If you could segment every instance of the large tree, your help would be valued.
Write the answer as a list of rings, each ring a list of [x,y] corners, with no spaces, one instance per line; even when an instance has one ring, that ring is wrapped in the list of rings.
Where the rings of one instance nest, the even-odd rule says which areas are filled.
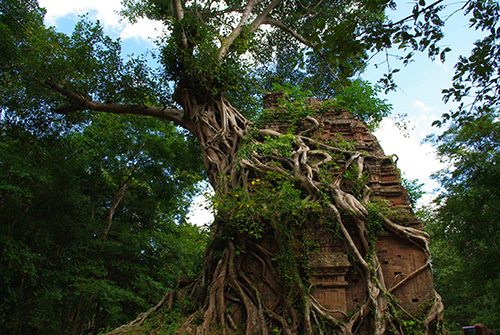
[[[33,1],[2,1],[1,11],[2,47],[2,85],[9,98],[3,104],[4,113],[12,113],[17,117],[28,117],[34,108],[48,117],[63,115],[81,122],[80,115],[86,110],[118,114],[133,114],[162,119],[185,129],[199,140],[207,176],[216,193],[219,214],[212,226],[212,242],[206,250],[204,268],[200,277],[186,290],[189,297],[197,296],[193,309],[183,308],[190,315],[181,326],[183,330],[200,334],[241,330],[246,333],[267,334],[273,332],[315,334],[323,331],[352,334],[362,322],[370,326],[373,334],[402,331],[395,310],[390,308],[391,288],[385,287],[379,259],[372,245],[369,223],[373,216],[370,198],[342,187],[342,178],[325,178],[320,166],[335,157],[346,171],[356,165],[356,179],[362,180],[364,156],[353,150],[320,143],[303,133],[298,135],[283,134],[265,127],[253,127],[250,111],[243,110],[259,92],[252,89],[258,81],[265,87],[273,83],[290,83],[323,98],[332,98],[346,91],[351,77],[365,67],[368,52],[381,50],[395,44],[411,50],[428,50],[431,56],[444,55],[435,43],[442,37],[439,1],[428,5],[422,0],[415,4],[413,13],[397,22],[389,22],[384,13],[396,3],[384,0],[335,1],[252,0],[244,1],[125,1],[124,13],[131,21],[143,16],[162,21],[169,29],[159,43],[159,71],[151,70],[142,59],[121,60],[119,43],[104,36],[99,25],[83,21],[76,26],[73,36],[65,36],[41,25],[43,14]],[[366,299],[357,312],[343,320],[334,318],[310,296],[304,264],[295,259],[292,234],[289,229],[315,219],[335,228],[345,240],[366,285]],[[381,213],[375,213],[381,225],[420,247],[428,254],[428,236],[415,228],[399,226]],[[264,267],[275,269],[257,285],[250,283],[242,265],[249,256]],[[279,303],[271,306],[262,303],[260,288],[264,286],[279,293]],[[436,321],[440,302],[436,299],[429,315],[421,321],[424,330]],[[239,197],[258,200],[259,211],[243,211]],[[298,107],[290,118],[305,117],[313,127],[318,121]],[[380,121],[381,113],[359,113],[359,117],[368,122]],[[273,254],[266,249],[265,244],[279,245],[280,252]],[[392,85],[392,72],[383,79],[388,88]],[[412,57],[410,51],[402,60],[407,61]],[[170,293],[165,298],[180,297]]]

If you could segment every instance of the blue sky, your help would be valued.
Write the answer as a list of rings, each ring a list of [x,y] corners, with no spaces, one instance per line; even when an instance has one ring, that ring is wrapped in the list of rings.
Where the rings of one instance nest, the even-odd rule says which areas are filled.
[[[433,190],[439,185],[428,177],[444,166],[436,159],[431,145],[421,143],[426,136],[441,130],[431,127],[431,123],[454,107],[451,103],[446,105],[442,101],[442,89],[449,88],[454,71],[453,67],[460,55],[468,56],[475,40],[480,36],[476,31],[468,27],[468,20],[460,12],[448,18],[444,15],[446,20],[445,37],[439,45],[452,47],[445,63],[428,59],[426,54],[417,54],[411,64],[403,68],[394,59],[389,63],[392,67],[401,69],[396,78],[399,89],[383,97],[393,106],[393,115],[406,114],[409,127],[406,135],[395,127],[395,121],[390,118],[386,119],[375,133],[387,155],[395,154],[399,157],[398,166],[407,178],[416,179],[425,184],[424,188],[427,193],[423,202],[428,202],[432,197]],[[152,47],[154,38],[160,34],[162,28],[160,23],[143,20],[134,25],[121,20],[117,12],[121,8],[120,0],[88,0],[84,1],[68,0],[39,0],[40,6],[47,8],[46,23],[54,26],[61,31],[70,33],[79,16],[88,13],[92,19],[99,19],[108,34],[112,37],[121,37],[123,44],[124,55],[134,53],[139,54]],[[385,54],[379,54],[374,57],[366,72],[362,77],[374,83],[380,78],[387,65],[382,65],[376,68],[374,64],[381,64],[385,59]],[[408,16],[415,2],[414,0],[398,1],[398,11],[389,13],[395,20]],[[199,224],[208,222],[210,215],[202,210],[197,210],[192,221]],[[446,12],[451,13],[463,4],[456,2]]]
[[[443,47],[449,47],[453,50],[448,53],[444,63],[430,60],[425,53],[416,54],[412,63],[405,67],[392,66],[401,70],[396,76],[396,81],[399,87],[395,92],[391,92],[384,97],[393,105],[393,114],[407,114],[410,127],[408,138],[396,132],[393,126],[394,122],[389,119],[384,122],[381,128],[375,134],[387,154],[396,153],[399,157],[398,166],[408,179],[417,179],[426,184],[424,188],[428,193],[423,200],[428,201],[432,196],[432,191],[440,186],[428,176],[445,166],[436,160],[434,150],[430,144],[421,144],[425,137],[432,133],[438,133],[443,130],[431,126],[432,122],[440,118],[442,114],[457,106],[453,103],[445,104],[442,99],[442,90],[451,86],[455,63],[460,55],[469,55],[475,41],[480,38],[480,34],[469,27],[468,18],[461,12],[449,16],[463,5],[462,2],[449,2],[454,4],[446,9],[442,18],[447,20],[444,32],[445,36],[439,45]],[[367,80],[374,82],[381,76],[386,67],[380,65],[377,70],[373,65],[378,63],[375,58],[370,69],[363,75]],[[392,14],[397,18],[406,17],[411,11],[414,1],[398,1],[399,10]],[[378,62],[384,60],[386,55],[378,55]]]

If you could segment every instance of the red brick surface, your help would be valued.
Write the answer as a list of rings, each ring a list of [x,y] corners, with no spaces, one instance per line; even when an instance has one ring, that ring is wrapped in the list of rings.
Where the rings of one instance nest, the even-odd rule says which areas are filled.
[[[401,185],[400,174],[392,158],[385,155],[375,136],[371,134],[365,124],[355,118],[345,110],[329,110],[314,117],[321,123],[312,136],[325,141],[354,141],[356,150],[365,152],[378,159],[365,158],[364,170],[369,172],[367,185],[372,189],[372,197],[389,201],[393,209],[397,209],[400,216],[392,219],[398,224],[411,226],[423,229],[421,222],[414,216],[406,190]],[[319,246],[318,250],[311,259],[311,265],[313,276],[311,281],[314,286],[313,295],[322,305],[331,310],[333,315],[340,317],[355,312],[366,299],[366,281],[349,260],[345,244],[318,228],[316,240]],[[427,256],[420,248],[385,230],[378,237],[375,247],[378,252],[387,288],[391,288],[411,273],[425,264]],[[410,313],[417,314],[428,306],[430,300],[433,296],[433,284],[429,267],[395,289],[393,293],[403,308]],[[280,111],[277,105],[281,97],[278,93],[266,97],[265,108],[273,110],[279,115]],[[290,131],[290,126],[286,121],[280,122],[278,116],[272,123],[272,127],[286,133]],[[294,128],[294,132],[299,133],[310,127],[310,123],[304,122]],[[322,104],[312,99],[311,104],[318,110]]]

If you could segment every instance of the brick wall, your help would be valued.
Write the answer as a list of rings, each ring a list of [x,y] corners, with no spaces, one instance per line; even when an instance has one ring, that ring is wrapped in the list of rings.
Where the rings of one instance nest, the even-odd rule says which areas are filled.
[[[385,155],[377,140],[364,123],[352,116],[347,110],[335,109],[322,110],[315,118],[319,121],[319,127],[308,135],[326,142],[337,141],[353,141],[356,150],[365,152],[378,159],[365,158],[364,170],[368,172],[367,184],[371,189],[374,198],[387,200],[393,209],[397,210],[398,215],[391,219],[399,224],[423,229],[423,225],[415,216],[411,208],[406,190],[401,185],[400,174],[392,158]],[[318,250],[311,259],[313,277],[311,281],[314,286],[313,296],[323,305],[329,309],[334,316],[340,318],[358,310],[360,305],[366,300],[365,280],[350,262],[345,244],[318,228],[317,236]],[[378,237],[375,247],[378,252],[387,287],[391,288],[411,273],[425,264],[427,256],[420,248],[388,231],[384,231]],[[406,311],[415,315],[426,308],[433,295],[433,286],[431,272],[428,267],[392,292]],[[268,126],[285,133],[292,131],[296,134],[306,132],[311,128],[311,123],[306,121],[294,125],[292,129],[286,117],[280,118],[279,100],[283,98],[283,94],[278,92],[265,96],[264,107],[276,114]],[[323,103],[315,100],[310,100],[311,107],[320,110]]]

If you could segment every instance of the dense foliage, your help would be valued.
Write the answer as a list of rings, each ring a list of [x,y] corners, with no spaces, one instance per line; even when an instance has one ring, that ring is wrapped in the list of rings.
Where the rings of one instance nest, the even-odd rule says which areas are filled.
[[[321,145],[305,136],[285,135],[264,129],[251,130],[249,117],[255,115],[261,93],[277,83],[298,86],[319,98],[334,98],[330,104],[348,108],[362,119],[377,124],[388,112],[387,105],[374,97],[369,83],[352,79],[365,68],[369,53],[397,46],[406,53],[401,59],[406,65],[416,50],[444,60],[449,48],[440,49],[443,1],[416,1],[411,14],[394,23],[384,13],[397,5],[393,0],[349,0],[307,1],[257,0],[239,1],[125,0],[122,13],[132,21],[144,16],[163,22],[169,31],[158,43],[159,69],[151,69],[143,58],[122,59],[120,43],[104,35],[101,25],[83,19],[69,37],[43,25],[43,12],[34,0],[4,0],[0,2],[0,101],[2,149],[0,153],[2,222],[0,240],[2,250],[0,321],[4,330],[16,334],[29,332],[68,333],[94,332],[120,323],[158,299],[164,289],[174,288],[177,277],[195,272],[203,234],[193,227],[182,224],[193,183],[199,180],[200,157],[192,149],[201,150],[206,173],[221,200],[222,217],[214,226],[213,233],[237,231],[240,244],[259,250],[262,262],[277,268],[287,284],[283,268],[289,268],[291,273],[301,273],[303,265],[284,257],[293,240],[287,238],[286,224],[274,225],[272,213],[257,227],[248,227],[253,211],[238,211],[235,194],[247,201],[252,182],[294,196],[287,205],[296,205],[300,212],[282,216],[292,223],[297,215],[315,215],[321,204],[348,239],[351,235],[342,222],[355,224],[365,248],[349,243],[370,292],[361,309],[337,329],[347,334],[371,317],[375,335],[403,325],[389,311],[376,256],[367,240],[374,217],[427,251],[427,239],[419,232],[403,228],[387,219],[383,221],[360,190],[342,190],[340,181],[327,180],[316,162],[308,161],[307,151],[328,160],[332,157],[348,171],[354,160],[362,167],[363,156],[349,149]],[[472,105],[464,105],[435,124],[452,119],[458,122],[439,141],[442,157],[452,157],[456,166],[440,176],[447,192],[434,227],[438,237],[436,266],[467,257],[490,255],[493,260],[496,242],[481,239],[474,226],[488,222],[485,237],[495,236],[494,183],[496,160],[496,119],[490,115],[498,103],[498,1],[468,0],[461,9],[472,14],[471,26],[486,32],[487,37],[477,43],[472,57],[460,59],[452,88],[445,91],[445,98],[460,101],[474,93]],[[197,306],[206,313],[201,322],[194,313],[183,325],[206,333],[226,323],[237,328],[224,300],[240,301],[246,312],[248,334],[252,323],[264,334],[267,330],[263,307],[243,273],[236,279],[234,258],[243,259],[231,240],[236,236],[226,236],[217,247],[209,248],[203,269],[203,281],[195,287],[206,293]],[[292,276],[299,289],[292,296],[280,296],[288,310],[266,312],[279,331],[290,333],[299,329],[309,335],[322,330],[313,327],[310,316],[329,319],[320,307],[308,301],[303,278]],[[494,263],[488,263],[477,257],[477,270],[489,284],[481,292],[472,278],[457,290],[454,276],[437,277],[448,301],[476,294],[489,297],[476,311],[494,308],[497,296],[490,294],[498,285]],[[266,233],[280,243],[280,251],[274,259],[262,250],[259,240]],[[294,105],[293,122],[300,113],[314,126],[314,118],[301,106]],[[381,82],[386,89],[394,88],[394,69],[390,68]],[[440,303],[423,325],[427,328],[438,318]],[[164,119],[188,131],[147,118],[132,117],[128,114]],[[273,199],[271,192],[256,193],[264,203]],[[440,246],[458,244],[442,257]],[[450,273],[466,276],[463,268],[449,267]],[[88,110],[121,115],[117,117],[90,114]],[[339,321],[330,317],[328,327],[339,327]],[[497,324],[496,320],[477,315],[476,319]],[[282,285],[272,277],[266,279],[276,287]],[[363,179],[360,169],[350,177]],[[485,141],[471,135],[482,132]]]
[[[461,56],[455,67],[452,87],[443,90],[444,100],[459,102],[458,108],[442,115],[442,119],[433,123],[438,126],[449,125],[443,134],[432,138],[441,159],[448,166],[436,175],[436,179],[441,183],[443,191],[436,201],[433,213],[428,220],[428,227],[432,235],[435,282],[446,306],[445,319],[450,330],[457,331],[463,326],[482,322],[498,332],[500,328],[499,297],[500,278],[499,257],[499,186],[499,144],[498,101],[500,86],[500,32],[499,21],[500,9],[498,1],[469,1],[463,6],[470,19],[470,27],[481,32],[482,38],[476,41],[470,56]]]
[[[39,78],[72,78],[70,86],[102,100],[117,99],[138,103],[164,97],[142,58],[121,61],[119,43],[104,36],[100,25],[84,21],[78,24],[72,36],[66,36],[43,26],[43,12],[34,1],[1,1],[0,8],[1,53],[0,82],[2,93],[0,100],[0,222],[1,281],[0,333],[70,334],[93,333],[124,323],[157,302],[166,290],[176,288],[179,277],[192,275],[200,271],[205,236],[203,232],[185,222],[190,200],[202,175],[199,148],[193,138],[171,125],[155,119],[124,116],[82,114],[62,118],[58,96],[49,93]]]
[[[205,237],[199,228],[187,224],[184,219],[200,173],[200,164],[195,145],[186,151],[184,135],[177,132],[173,126],[151,119],[121,118],[111,115],[98,115],[89,118],[85,126],[63,127],[56,122],[38,119],[28,124],[14,113],[4,110],[0,126],[0,259],[0,333],[21,334],[68,334],[95,333],[126,322],[158,301],[166,290],[176,288],[179,277],[195,275],[200,269]]]
[[[460,326],[478,323],[483,323],[494,329],[500,329],[500,290],[500,251],[499,247],[500,225],[500,127],[497,114],[493,113],[458,126],[453,124],[438,140],[438,154],[450,167],[440,172],[437,176],[444,189],[444,193],[436,200],[438,206],[436,214],[429,222],[429,228],[432,233],[434,254],[435,281],[447,307],[446,313],[450,329],[460,329]]]

